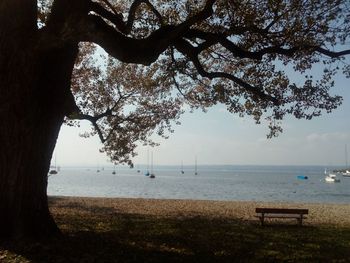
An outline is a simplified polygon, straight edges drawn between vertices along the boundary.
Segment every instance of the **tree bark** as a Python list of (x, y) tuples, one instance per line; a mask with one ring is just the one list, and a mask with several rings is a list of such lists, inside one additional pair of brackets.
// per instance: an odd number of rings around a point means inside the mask
[(7, 69), (3, 70), (0, 79), (1, 91), (1, 99), (0, 118), (2, 122), (0, 129), (0, 143), (1, 147), (0, 158), (0, 236), (9, 236), (17, 238), (47, 236), (59, 232), (48, 210), (46, 188), (47, 190), (47, 176), (54, 147), (65, 115), (67, 94), (62, 87), (68, 88), (76, 50), (73, 46), (62, 50), (34, 56), (32, 50), (21, 50), (21, 56), (12, 58)]
[[(0, 237), (13, 238), (35, 238), (46, 237), (60, 233), (49, 211), (47, 199), (47, 176), (52, 155), (63, 119), (67, 112), (67, 102), (70, 95), (70, 83), (71, 75), (78, 49), (74, 43), (50, 50), (37, 48), (38, 31), (36, 27), (36, 1), (10, 0), (4, 0), (0, 5), (0, 146)], [(34, 15), (35, 23), (29, 22)]]

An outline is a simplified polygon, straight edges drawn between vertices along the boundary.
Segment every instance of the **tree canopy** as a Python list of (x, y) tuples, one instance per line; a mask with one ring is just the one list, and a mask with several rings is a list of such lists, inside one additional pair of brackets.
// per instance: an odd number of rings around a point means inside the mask
[[(350, 65), (346, 63), (345, 56), (349, 54), (350, 23), (350, 2), (346, 0), (315, 0), (311, 1), (293, 0), (181, 0), (174, 1), (154, 0), (131, 0), (125, 1), (91, 0), (56, 0), (52, 2), (41, 0), (39, 4), (39, 26), (46, 40), (52, 38), (46, 45), (59, 45), (63, 43), (78, 42), (80, 50), (73, 74), (71, 92), (72, 111), (67, 122), (74, 125), (74, 120), (89, 120), (94, 130), (84, 136), (98, 135), (104, 144), (103, 150), (115, 161), (131, 163), (131, 159), (136, 153), (136, 142), (153, 143), (149, 137), (154, 132), (165, 137), (178, 120), (186, 104), (192, 109), (206, 109), (218, 103), (224, 104), (229, 112), (242, 116), (250, 116), (258, 123), (263, 120), (267, 121), (270, 131), (269, 138), (282, 132), (281, 122), (288, 114), (300, 119), (311, 119), (325, 112), (330, 112), (341, 104), (343, 98), (330, 92), (334, 84), (333, 77), (341, 71), (350, 78)], [(68, 13), (57, 15), (63, 6), (69, 6)], [(309, 73), (316, 66), (320, 76), (313, 76)], [(298, 83), (289, 76), (290, 71), (298, 76)], [(105, 50), (106, 54), (100, 53), (100, 48)]]

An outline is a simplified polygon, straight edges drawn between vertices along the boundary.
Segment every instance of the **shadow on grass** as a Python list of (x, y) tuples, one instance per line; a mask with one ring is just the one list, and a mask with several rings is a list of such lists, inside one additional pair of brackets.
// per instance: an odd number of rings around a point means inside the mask
[[(66, 208), (74, 208), (63, 213), (54, 214), (58, 224), (63, 231), (63, 237), (45, 242), (30, 244), (1, 244), (0, 249), (0, 257), (0, 262), (33, 262), (37, 263), (62, 262), (99, 262), (103, 263), (114, 262), (350, 262), (350, 228), (320, 227), (298, 227), (294, 225), (280, 225), (272, 224), (263, 228), (256, 222), (246, 222), (234, 219), (223, 219), (203, 217), (180, 218), (161, 217), (116, 213), (114, 209), (89, 206), (70, 203)], [(60, 209), (64, 211), (63, 205)]]

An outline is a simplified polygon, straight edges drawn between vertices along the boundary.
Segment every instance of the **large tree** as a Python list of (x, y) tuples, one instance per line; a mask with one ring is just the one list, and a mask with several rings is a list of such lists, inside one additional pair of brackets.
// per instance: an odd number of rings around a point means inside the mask
[[(135, 152), (136, 142), (153, 143), (148, 139), (154, 131), (163, 136), (170, 130), (172, 121), (176, 122), (186, 103), (192, 108), (206, 108), (218, 103), (225, 104), (230, 112), (241, 115), (251, 115), (258, 123), (262, 118), (268, 120), (272, 137), (281, 130), (280, 121), (287, 115), (308, 119), (334, 109), (341, 103), (341, 97), (331, 94), (330, 89), (333, 85), (332, 77), (340, 70), (349, 76), (349, 67), (344, 58), (350, 51), (346, 46), (349, 40), (350, 24), (349, 0), (179, 0), (175, 1), (153, 0), (93, 0), (0, 0), (0, 136), (0, 237), (43, 237), (59, 233), (58, 229), (48, 210), (47, 197), (47, 175), (53, 151), (60, 128), (66, 119), (89, 120), (93, 128), (92, 134), (98, 134), (104, 144), (104, 150), (117, 162), (129, 162)], [(283, 69), (298, 73), (298, 82), (294, 83)], [(315, 64), (321, 72), (317, 78), (308, 74)], [(100, 46), (110, 57), (103, 60), (98, 57)]]

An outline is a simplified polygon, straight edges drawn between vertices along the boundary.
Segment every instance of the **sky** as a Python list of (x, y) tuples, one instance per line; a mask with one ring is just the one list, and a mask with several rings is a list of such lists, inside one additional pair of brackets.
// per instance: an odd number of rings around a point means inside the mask
[[(181, 126), (175, 126), (175, 132), (166, 140), (159, 138), (155, 140), (161, 144), (156, 148), (138, 147), (138, 156), (133, 159), (135, 165), (147, 164), (147, 152), (153, 152), (153, 165), (182, 165), (194, 165), (196, 157), (198, 165), (220, 164), (235, 165), (320, 165), (324, 166), (345, 165), (345, 150), (346, 144), (350, 155), (350, 79), (338, 75), (333, 93), (343, 96), (343, 104), (330, 114), (325, 114), (312, 120), (297, 120), (290, 116), (282, 123), (284, 131), (277, 138), (267, 139), (266, 135), (268, 131), (267, 124), (258, 125), (249, 117), (242, 118), (227, 112), (224, 106), (220, 105), (213, 107), (206, 113), (199, 111), (184, 114), (181, 119)], [(56, 146), (53, 159), (57, 159), (57, 165), (63, 166), (103, 166), (112, 165), (107, 156), (99, 152), (101, 145), (97, 137), (87, 138), (80, 138), (79, 134), (89, 129), (90, 123), (83, 122), (80, 128), (62, 126)]]

